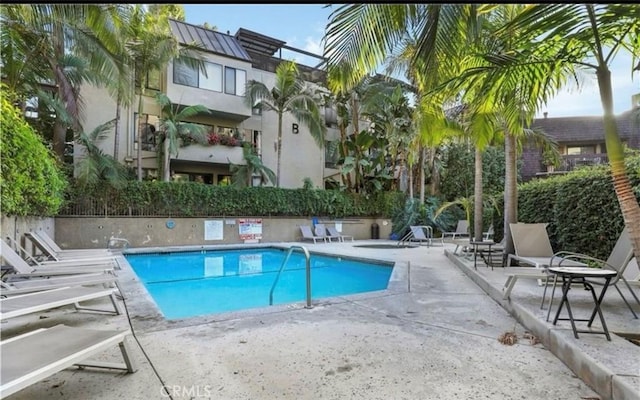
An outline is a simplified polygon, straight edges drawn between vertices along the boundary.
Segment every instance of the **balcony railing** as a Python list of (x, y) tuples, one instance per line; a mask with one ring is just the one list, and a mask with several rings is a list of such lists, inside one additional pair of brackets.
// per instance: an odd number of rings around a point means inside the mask
[(607, 155), (603, 153), (597, 154), (591, 154), (569, 155), (563, 155), (562, 158), (561, 165), (555, 171), (572, 171), (581, 167), (586, 166), (606, 164), (608, 163), (608, 159)]

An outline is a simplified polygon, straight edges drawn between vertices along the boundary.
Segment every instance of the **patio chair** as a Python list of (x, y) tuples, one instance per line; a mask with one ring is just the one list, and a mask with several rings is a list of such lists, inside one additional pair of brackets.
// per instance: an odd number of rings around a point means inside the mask
[(492, 240), (494, 235), (494, 229), (493, 224), (491, 224), (486, 232), (483, 232), (483, 240), (486, 241)]
[(398, 242), (398, 246), (399, 245), (405, 242), (417, 241), (421, 246), (423, 242), (426, 242), (429, 247), (432, 243), (433, 232), (431, 226), (410, 226), (410, 231)]
[(109, 273), (92, 273), (90, 274), (80, 274), (50, 277), (37, 277), (18, 279), (13, 279), (5, 281), (0, 281), (0, 296), (6, 297), (11, 296), (71, 286), (95, 286), (100, 285), (104, 287), (116, 287), (121, 296), (124, 294), (120, 288), (117, 275)]
[(449, 238), (453, 240), (458, 239), (462, 237), (469, 237), (469, 224), (467, 220), (459, 220), (457, 223), (456, 230), (451, 232), (443, 232), (441, 237), (444, 244), (445, 238)]
[[(52, 327), (35, 330), (0, 342), (0, 397), (4, 398), (71, 366), (104, 368), (124, 370), (130, 373), (135, 372), (136, 366), (130, 357), (126, 337), (130, 334), (130, 330), (119, 331), (111, 330), (96, 330), (83, 328), (69, 327), (61, 324)], [(93, 356), (99, 354), (117, 344), (119, 346), (124, 362), (120, 363), (109, 363), (87, 360)]]
[(0, 250), (0, 257), (7, 262), (14, 272), (10, 276), (11, 279), (22, 277), (44, 276), (67, 275), (81, 274), (86, 273), (109, 272), (113, 273), (114, 269), (113, 264), (109, 263), (79, 264), (75, 263), (69, 264), (62, 262), (59, 264), (53, 263), (42, 266), (31, 266), (22, 258), (4, 241), (0, 240), (1, 245)]
[(19, 245), (17, 241), (8, 236), (6, 238), (8, 243), (10, 243), (12, 249), (23, 259), (29, 264), (36, 267), (44, 267), (49, 266), (62, 267), (85, 266), (101, 265), (109, 268), (120, 269), (120, 265), (116, 256), (105, 256), (78, 258), (72, 258), (60, 260), (39, 260), (28, 253), (24, 248)]
[(573, 260), (565, 259), (555, 254), (551, 246), (546, 227), (547, 223), (510, 223), (510, 229), (514, 245), (515, 254), (508, 254), (506, 266), (511, 268), (512, 260), (516, 260), (520, 263), (533, 266), (533, 268), (515, 268), (513, 272), (508, 274), (508, 278), (503, 287), (503, 299), (508, 299), (513, 288), (518, 279), (537, 279), (539, 284), (545, 283), (545, 287), (541, 304), (541, 308), (543, 307), (546, 294), (547, 286), (546, 282), (548, 277), (547, 269), (553, 261), (556, 265), (565, 267), (567, 266), (584, 267), (588, 265)]
[(318, 236), (313, 234), (310, 226), (306, 225), (301, 225), (299, 226), (302, 236), (301, 240), (311, 240), (315, 243), (317, 243), (317, 240), (323, 240), (326, 244), (327, 240), (326, 236)]
[(328, 227), (326, 228), (330, 238), (337, 238), (339, 242), (344, 242), (346, 238), (350, 238), (352, 242), (354, 241), (354, 237), (349, 235), (345, 235), (337, 231), (337, 230), (334, 225), (334, 227)]
[[(328, 233), (327, 229), (324, 224), (318, 224), (315, 224), (314, 232), (317, 237), (324, 237), (325, 241), (332, 242), (332, 238)], [(339, 238), (338, 241), (340, 241)]]
[[(121, 311), (115, 297), (115, 289), (88, 287), (76, 286), (78, 287), (65, 287), (26, 294), (13, 296), (6, 298), (0, 299), (0, 319), (5, 320), (33, 313), (70, 305), (74, 305), (76, 310), (88, 311), (120, 315)], [(113, 306), (113, 310), (97, 309), (81, 306), (78, 304), (81, 302), (102, 298), (109, 297)]]
[[(634, 256), (634, 253), (627, 229), (624, 228), (606, 261), (592, 257), (582, 253), (564, 252), (555, 253), (559, 256), (566, 259), (588, 263), (592, 266), (596, 266), (600, 268), (614, 270), (618, 274), (611, 280), (610, 285), (615, 288), (635, 318), (639, 318), (617, 285), (621, 282), (624, 283), (627, 288), (638, 305), (640, 305), (640, 300), (627, 280), (623, 275), (628, 265)], [(552, 291), (550, 298), (547, 317), (548, 322), (555, 291), (555, 286), (557, 279), (556, 274)], [(602, 285), (600, 281), (585, 279), (589, 284)]]
[(47, 236), (47, 240), (40, 234), (36, 232), (25, 232), (24, 236), (28, 239), (46, 256), (54, 261), (58, 261), (70, 259), (99, 258), (112, 258), (118, 255), (106, 249), (85, 249), (63, 250), (52, 240)]

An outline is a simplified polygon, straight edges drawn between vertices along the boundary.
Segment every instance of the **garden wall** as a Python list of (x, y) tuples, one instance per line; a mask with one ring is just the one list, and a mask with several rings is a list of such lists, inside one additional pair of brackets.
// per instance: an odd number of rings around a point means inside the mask
[[(38, 228), (48, 232), (62, 248), (105, 248), (111, 237), (127, 238), (131, 247), (226, 244), (245, 243), (240, 237), (239, 224), (240, 217), (203, 217), (181, 218), (151, 217), (55, 217), (55, 229), (48, 226)], [(312, 225), (312, 220), (308, 218), (262, 217), (249, 217), (262, 219), (262, 238), (259, 242), (282, 242), (299, 241), (301, 237), (298, 225)], [(371, 225), (376, 222), (379, 227), (379, 238), (388, 239), (391, 233), (391, 219), (377, 218), (358, 218), (326, 219), (321, 218), (317, 221), (330, 227), (337, 222), (342, 222), (342, 234), (354, 236), (355, 240), (364, 239), (371, 239)], [(217, 221), (214, 226), (222, 227), (222, 239), (205, 240), (205, 221)]]

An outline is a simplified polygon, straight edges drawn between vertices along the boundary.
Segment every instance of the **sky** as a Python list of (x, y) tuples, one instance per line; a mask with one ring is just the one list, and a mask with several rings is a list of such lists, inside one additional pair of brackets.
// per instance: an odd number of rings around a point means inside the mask
[[(338, 5), (327, 6), (320, 4), (288, 5), (284, 4), (240, 4), (236, 5), (184, 4), (186, 22), (194, 24), (202, 24), (206, 22), (216, 27), (219, 32), (235, 34), (240, 27), (286, 42), (287, 46), (322, 55), (322, 38), (331, 13)], [(595, 76), (590, 70), (585, 76), (582, 88), (578, 90), (574, 84), (568, 87), (547, 103), (546, 107), (541, 108), (538, 117), (542, 117), (543, 112), (548, 112), (548, 117), (587, 116), (601, 116), (603, 112)], [(640, 74), (636, 72), (632, 80), (631, 69), (631, 54), (620, 52), (610, 67), (612, 74), (612, 80), (614, 99), (614, 111), (616, 115), (631, 109), (631, 98), (634, 93), (640, 93)], [(293, 59), (305, 65), (314, 66), (321, 60), (299, 55), (282, 50), (282, 58)]]

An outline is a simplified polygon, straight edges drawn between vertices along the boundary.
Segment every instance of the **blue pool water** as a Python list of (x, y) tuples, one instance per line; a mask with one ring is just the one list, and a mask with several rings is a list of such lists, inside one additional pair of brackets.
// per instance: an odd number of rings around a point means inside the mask
[[(258, 249), (222, 250), (169, 253), (139, 254), (127, 254), (126, 258), (167, 320), (269, 306), (269, 293), (286, 254), (285, 250), (269, 248)], [(349, 259), (311, 254), (311, 286), (312, 299), (317, 299), (386, 289), (392, 270), (391, 264), (367, 263)], [(306, 275), (304, 254), (294, 251), (282, 272), (273, 294), (273, 305), (306, 301)]]

